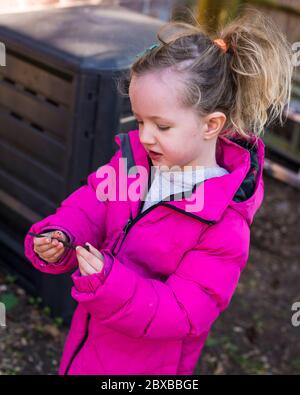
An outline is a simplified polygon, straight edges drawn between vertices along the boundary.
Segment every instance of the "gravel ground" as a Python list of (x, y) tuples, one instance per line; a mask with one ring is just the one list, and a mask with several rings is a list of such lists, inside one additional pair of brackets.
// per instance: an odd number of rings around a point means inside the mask
[[(300, 374), (300, 328), (291, 325), (291, 307), (294, 302), (300, 302), (300, 272), (299, 267), (300, 247), (299, 242), (300, 192), (283, 183), (265, 175), (265, 198), (252, 226), (250, 255), (247, 266), (241, 276), (239, 284), (229, 307), (214, 324), (201, 356), (195, 374)], [(41, 306), (41, 300), (33, 298), (16, 284), (16, 278), (2, 273), (0, 267), (0, 300), (5, 302), (7, 309), (7, 328), (0, 328), (0, 374), (56, 374), (68, 328), (63, 325), (60, 317), (50, 318), (50, 308)]]

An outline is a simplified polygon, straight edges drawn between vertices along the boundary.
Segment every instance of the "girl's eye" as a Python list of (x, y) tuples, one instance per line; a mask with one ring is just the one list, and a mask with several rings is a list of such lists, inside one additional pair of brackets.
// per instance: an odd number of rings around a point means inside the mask
[(163, 130), (167, 130), (171, 128), (169, 127), (164, 127), (158, 126), (159, 129), (165, 131)]
[[(158, 128), (159, 129), (163, 131), (166, 130), (170, 129), (170, 127), (157, 126)], [(137, 123), (139, 124), (143, 124), (143, 122), (141, 121), (136, 120)]]

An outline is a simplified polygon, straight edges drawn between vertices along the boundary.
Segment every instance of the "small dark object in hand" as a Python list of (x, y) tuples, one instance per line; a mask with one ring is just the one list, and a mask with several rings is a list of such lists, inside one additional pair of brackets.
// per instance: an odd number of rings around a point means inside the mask
[[(70, 242), (65, 241), (58, 238), (53, 237), (45, 235), (46, 234), (39, 234), (32, 232), (28, 232), (28, 234), (34, 237), (48, 237), (52, 239), (55, 239), (62, 243), (66, 248), (75, 249), (78, 247)], [(90, 252), (90, 249), (88, 245), (84, 245), (83, 248)]]
[(86, 244), (82, 247), (84, 248), (88, 251), (90, 252), (90, 247)]

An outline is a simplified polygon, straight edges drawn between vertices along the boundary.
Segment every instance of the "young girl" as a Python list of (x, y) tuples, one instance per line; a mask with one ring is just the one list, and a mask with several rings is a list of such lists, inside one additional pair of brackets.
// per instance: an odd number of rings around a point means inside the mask
[[(126, 86), (140, 129), (118, 134), (115, 138), (118, 148), (110, 162), (88, 176), (87, 183), (65, 199), (55, 213), (34, 224), (29, 230), (45, 237), (36, 237), (29, 233), (25, 237), (25, 254), (36, 268), (46, 273), (59, 274), (74, 270), (72, 296), (78, 303), (66, 342), (59, 370), (60, 375), (91, 374), (157, 374), (192, 375), (212, 325), (221, 313), (228, 307), (249, 254), (250, 227), (263, 199), (264, 144), (260, 136), (266, 123), (283, 114), (285, 105), (289, 102), (292, 69), (290, 49), (283, 35), (260, 12), (249, 12), (239, 17), (220, 31), (214, 40), (196, 26), (181, 22), (170, 22), (165, 25), (173, 31), (164, 38), (158, 33), (159, 44), (151, 45), (132, 65)], [(66, 241), (79, 247), (67, 249)], [(140, 188), (140, 198), (136, 199), (137, 183)], [(110, 190), (108, 198), (104, 189), (103, 184)], [(168, 193), (163, 185), (172, 187)], [(82, 247), (88, 242), (89, 250)]]

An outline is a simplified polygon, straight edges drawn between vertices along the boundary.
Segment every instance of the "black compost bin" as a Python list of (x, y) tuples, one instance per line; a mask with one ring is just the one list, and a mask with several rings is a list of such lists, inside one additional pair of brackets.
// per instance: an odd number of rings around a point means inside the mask
[(32, 223), (54, 212), (62, 200), (85, 182), (88, 174), (107, 162), (115, 151), (114, 136), (120, 132), (125, 132), (136, 127), (128, 99), (117, 94), (116, 79), (129, 68), (136, 54), (156, 41), (156, 33), (163, 22), (120, 7), (97, 6), (81, 6), (5, 15), (0, 15), (0, 41), (6, 45), (6, 66), (0, 68), (0, 260), (1, 266), (16, 274), (20, 284), (34, 295), (41, 296), (44, 304), (50, 307), (53, 315), (60, 316), (69, 323), (76, 303), (70, 296), (71, 281), (70, 274), (56, 276), (44, 274), (35, 269), (24, 256), (23, 244), (25, 235)]

